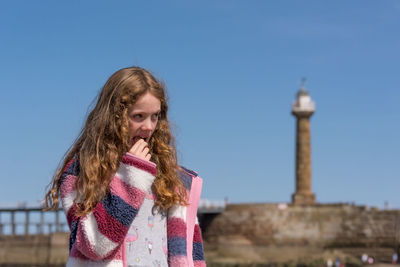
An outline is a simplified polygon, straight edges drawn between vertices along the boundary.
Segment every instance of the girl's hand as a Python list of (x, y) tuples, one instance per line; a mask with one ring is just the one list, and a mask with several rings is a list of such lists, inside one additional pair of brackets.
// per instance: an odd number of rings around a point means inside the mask
[(128, 152), (138, 157), (146, 160), (150, 160), (151, 156), (150, 151), (148, 147), (148, 143), (142, 139), (139, 139), (132, 147)]

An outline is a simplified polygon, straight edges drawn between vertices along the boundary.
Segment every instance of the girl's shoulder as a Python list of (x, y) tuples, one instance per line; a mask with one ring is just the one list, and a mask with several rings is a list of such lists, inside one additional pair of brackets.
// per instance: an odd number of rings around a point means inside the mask
[(72, 173), (79, 172), (79, 160), (77, 156), (75, 155), (74, 155), (71, 160), (69, 160), (66, 164), (64, 168), (64, 172)]
[(178, 175), (183, 184), (187, 190), (190, 190), (192, 186), (193, 179), (198, 177), (198, 173), (194, 171), (189, 169), (182, 166), (179, 166), (178, 169)]
[(80, 171), (80, 166), (78, 157), (75, 155), (74, 154), (73, 158), (66, 163), (63, 169), (63, 172), (59, 181), (60, 186), (68, 176), (78, 176)]
[(198, 175), (198, 173), (192, 170), (180, 165), (179, 167), (179, 171), (183, 172), (193, 177), (199, 176)]

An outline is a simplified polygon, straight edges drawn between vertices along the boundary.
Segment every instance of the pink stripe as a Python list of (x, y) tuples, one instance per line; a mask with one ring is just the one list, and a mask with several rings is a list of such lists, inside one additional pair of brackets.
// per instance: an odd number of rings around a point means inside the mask
[(123, 244), (122, 246), (117, 247), (117, 249), (116, 249), (108, 256), (103, 260), (123, 260), (123, 246), (124, 248)]
[(80, 221), (80, 222), (78, 226), (78, 229), (75, 243), (74, 244), (81, 253), (90, 259), (96, 260), (100, 260), (101, 258), (94, 250), (87, 237), (84, 229), (83, 228), (83, 220), (85, 220), (85, 218)]
[(89, 259), (81, 253), (76, 247), (74, 244), (72, 248), (71, 247), (70, 256), (72, 257), (84, 260), (85, 260)]
[(201, 230), (198, 224), (196, 224), (194, 230), (193, 242), (202, 243)]
[(125, 226), (112, 216), (108, 214), (104, 207), (102, 203), (101, 202), (97, 204), (93, 214), (96, 219), (96, 220), (98, 227), (99, 232), (101, 233), (109, 239), (116, 243), (120, 243), (124, 238), (129, 228)]
[(194, 261), (194, 266), (197, 267), (206, 267), (206, 265), (205, 261)]
[(65, 198), (68, 195), (75, 190), (75, 185), (77, 177), (73, 175), (67, 175), (64, 180), (60, 187), (60, 190), (61, 198)]
[(181, 237), (186, 238), (186, 226), (184, 221), (180, 218), (172, 217), (167, 220), (167, 234), (168, 238), (173, 237)]
[(110, 187), (111, 193), (120, 197), (127, 203), (133, 207), (137, 209), (139, 209), (141, 206), (146, 195), (144, 192), (137, 188), (131, 186), (126, 183), (125, 184), (122, 180), (115, 176), (112, 180), (110, 184)]
[(188, 265), (187, 259), (186, 256), (172, 256), (168, 258), (169, 264), (169, 266), (174, 267), (187, 267)]
[(194, 177), (193, 176), (191, 189), (189, 199), (189, 205), (187, 208), (187, 215), (186, 219), (187, 223), (187, 255), (190, 260), (189, 265), (191, 267), (193, 266), (193, 261), (191, 260), (193, 257), (193, 239), (197, 214), (198, 204), (200, 199), (202, 187), (202, 180), (201, 178), (197, 176), (198, 177)]
[[(122, 261), (123, 260), (122, 255), (122, 247), (119, 247), (117, 250), (109, 256), (108, 256), (102, 260), (104, 264), (105, 261), (120, 260)], [(74, 246), (73, 246), (70, 252), (70, 257), (71, 257), (86, 261), (89, 259), (84, 255)]]
[(77, 160), (78, 159), (74, 158), (72, 159), (66, 164), (64, 169), (63, 172), (66, 172), (71, 164)]
[(72, 223), (72, 222), (76, 221), (80, 218), (75, 215), (76, 213), (76, 209), (77, 209), (75, 205), (71, 205), (73, 206), (69, 209), (66, 218), (67, 216), (67, 221), (70, 228)]
[(142, 159), (129, 153), (127, 153), (123, 156), (122, 161), (123, 163), (128, 165), (136, 167), (153, 175), (154, 176), (158, 175), (157, 174), (157, 171), (155, 163)]

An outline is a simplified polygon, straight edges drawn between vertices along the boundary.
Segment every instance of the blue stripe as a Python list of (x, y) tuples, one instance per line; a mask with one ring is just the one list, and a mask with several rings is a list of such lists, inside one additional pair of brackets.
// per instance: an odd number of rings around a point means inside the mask
[(133, 220), (136, 216), (138, 212), (139, 211), (128, 204), (122, 199), (118, 196), (108, 193), (106, 197), (102, 200), (102, 202), (108, 214), (109, 214), (115, 218), (122, 224), (125, 226), (130, 226)]
[(191, 189), (192, 181), (192, 176), (191, 176), (188, 174), (180, 170), (178, 171), (179, 177), (180, 179), (187, 190), (190, 190)]
[(206, 260), (204, 259), (203, 244), (199, 242), (194, 242), (193, 245), (193, 260)]
[(193, 176), (198, 176), (198, 173), (192, 170), (186, 168), (182, 166), (180, 166), (180, 167)]
[(77, 231), (78, 227), (79, 220), (77, 221), (75, 221), (71, 223), (71, 230), (69, 242), (69, 251), (71, 251), (72, 247), (76, 240)]
[(187, 255), (186, 246), (186, 239), (181, 237), (171, 237), (173, 238), (168, 238), (168, 255), (171, 256), (183, 255)]
[(78, 176), (80, 171), (80, 167), (79, 160), (72, 158), (73, 162), (71, 163), (67, 169), (61, 176), (59, 183), (60, 186), (64, 181), (66, 177), (66, 176), (71, 175)]
[(70, 165), (66, 171), (67, 174), (69, 174), (77, 176), (79, 173), (80, 169), (79, 160), (78, 160), (74, 158), (72, 159), (73, 161)]

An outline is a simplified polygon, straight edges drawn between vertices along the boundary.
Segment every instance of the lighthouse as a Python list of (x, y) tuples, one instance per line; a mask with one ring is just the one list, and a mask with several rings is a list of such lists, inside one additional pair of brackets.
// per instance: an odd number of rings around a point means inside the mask
[(310, 118), (315, 110), (315, 105), (305, 87), (304, 88), (304, 82), (297, 94), (296, 99), (293, 103), (292, 108), (292, 113), (295, 117), (297, 122), (296, 131), (296, 191), (292, 196), (292, 203), (296, 205), (311, 205), (315, 203), (315, 194), (312, 193), (311, 184), (311, 178), (312, 174), (311, 167), (311, 150), (310, 127)]

